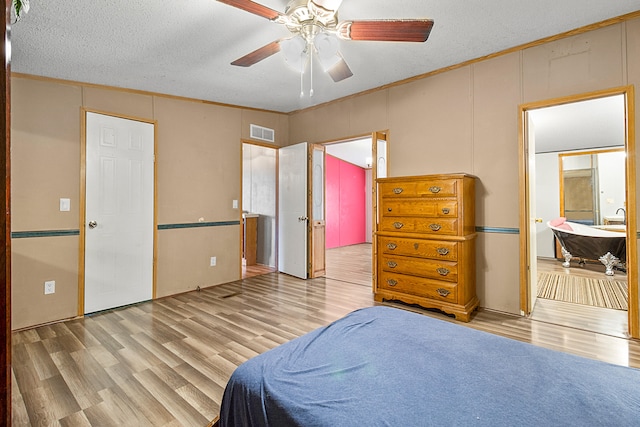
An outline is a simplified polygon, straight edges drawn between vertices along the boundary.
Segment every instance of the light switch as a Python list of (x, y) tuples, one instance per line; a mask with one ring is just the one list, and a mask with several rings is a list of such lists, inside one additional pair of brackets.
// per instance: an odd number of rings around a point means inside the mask
[(238, 209), (238, 200), (233, 200), (232, 204), (232, 208), (234, 209)]
[(60, 211), (62, 212), (66, 211), (70, 211), (70, 199), (68, 198), (60, 198)]

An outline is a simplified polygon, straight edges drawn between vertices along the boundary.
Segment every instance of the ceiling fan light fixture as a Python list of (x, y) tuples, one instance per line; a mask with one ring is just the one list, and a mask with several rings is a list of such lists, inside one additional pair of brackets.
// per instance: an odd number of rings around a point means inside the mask
[(286, 63), (298, 72), (301, 72), (306, 64), (307, 56), (306, 51), (306, 42), (300, 35), (289, 39), (286, 39), (280, 42), (282, 52), (285, 58)]
[(319, 61), (324, 70), (327, 71), (332, 68), (342, 59), (338, 52), (339, 44), (337, 37), (333, 35), (324, 32), (317, 35), (314, 40), (314, 44)]

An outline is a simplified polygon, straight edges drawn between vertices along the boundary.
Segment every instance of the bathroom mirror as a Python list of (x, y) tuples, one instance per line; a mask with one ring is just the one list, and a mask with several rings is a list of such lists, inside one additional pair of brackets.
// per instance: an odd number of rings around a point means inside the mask
[(567, 220), (592, 226), (626, 224), (625, 197), (625, 154), (624, 147), (619, 148), (585, 151), (581, 152), (559, 153), (560, 185), (560, 212)]

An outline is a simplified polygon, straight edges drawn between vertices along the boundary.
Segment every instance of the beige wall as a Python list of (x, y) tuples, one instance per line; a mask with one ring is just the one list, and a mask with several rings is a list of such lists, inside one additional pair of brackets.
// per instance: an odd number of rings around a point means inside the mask
[[(215, 224), (209, 227), (161, 229), (157, 231), (156, 297), (160, 297), (240, 279), (240, 225), (215, 225), (221, 222), (239, 221), (240, 211), (232, 208), (232, 200), (241, 200), (241, 138), (249, 140), (249, 123), (274, 128), (278, 146), (288, 144), (288, 115), (213, 104), (64, 82), (41, 80), (23, 76), (12, 78), (12, 230), (15, 234), (30, 231), (76, 231), (75, 235), (47, 237), (29, 235), (13, 239), (12, 327), (17, 329), (77, 316), (78, 309), (79, 237), (81, 162), (81, 110), (85, 109), (156, 122), (157, 200), (157, 221), (159, 225), (192, 224), (202, 222)], [(59, 212), (59, 198), (71, 198), (71, 212)], [(56, 294), (44, 295), (45, 280), (56, 280)], [(217, 267), (209, 267), (210, 256), (217, 256)]]
[[(480, 232), (477, 242), (477, 289), (481, 307), (519, 314), (519, 235), (511, 231), (519, 228), (519, 200), (518, 108), (520, 104), (640, 83), (640, 20), (636, 19), (521, 50), (379, 91), (350, 98), (309, 110), (293, 113), (290, 118), (291, 142), (305, 141), (320, 142), (339, 139), (376, 130), (389, 129), (389, 173), (394, 176), (455, 172), (468, 172), (480, 178), (476, 188), (476, 226), (497, 228), (504, 232)], [(333, 125), (321, 127), (321, 122)]]
[[(249, 139), (250, 122), (275, 129), (278, 146), (302, 141), (322, 142), (370, 133), (375, 130), (389, 130), (389, 167), (391, 176), (455, 172), (466, 172), (478, 176), (476, 195), (476, 225), (514, 231), (519, 227), (518, 128), (518, 105), (531, 102), (640, 83), (640, 18), (481, 61), (412, 82), (287, 115), (83, 85), (14, 77), (12, 81), (12, 231), (69, 230), (79, 229), (80, 145), (81, 107), (157, 121), (157, 215), (159, 224), (230, 221), (239, 220), (239, 212), (231, 208), (232, 199), (240, 200), (240, 139)], [(78, 236), (13, 239), (13, 327), (19, 328), (75, 316), (77, 308)], [(157, 296), (163, 296), (238, 279), (239, 263), (239, 226), (158, 230)], [(482, 307), (519, 314), (519, 234), (482, 232), (478, 234), (477, 288)], [(43, 296), (43, 280), (57, 280), (56, 296)], [(58, 213), (58, 198), (71, 197), (72, 212)], [(208, 267), (209, 256), (218, 256), (218, 267)], [(636, 129), (640, 124), (640, 112), (635, 115)]]

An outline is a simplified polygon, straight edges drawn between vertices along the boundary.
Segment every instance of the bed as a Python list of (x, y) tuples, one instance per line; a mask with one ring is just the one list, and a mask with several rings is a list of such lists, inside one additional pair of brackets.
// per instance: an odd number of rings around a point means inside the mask
[(239, 426), (433, 426), (592, 425), (637, 425), (640, 421), (640, 370), (610, 364), (542, 348), (396, 308), (377, 306), (354, 311), (341, 319), (253, 358), (236, 369), (224, 391), (219, 422), (220, 427)]

